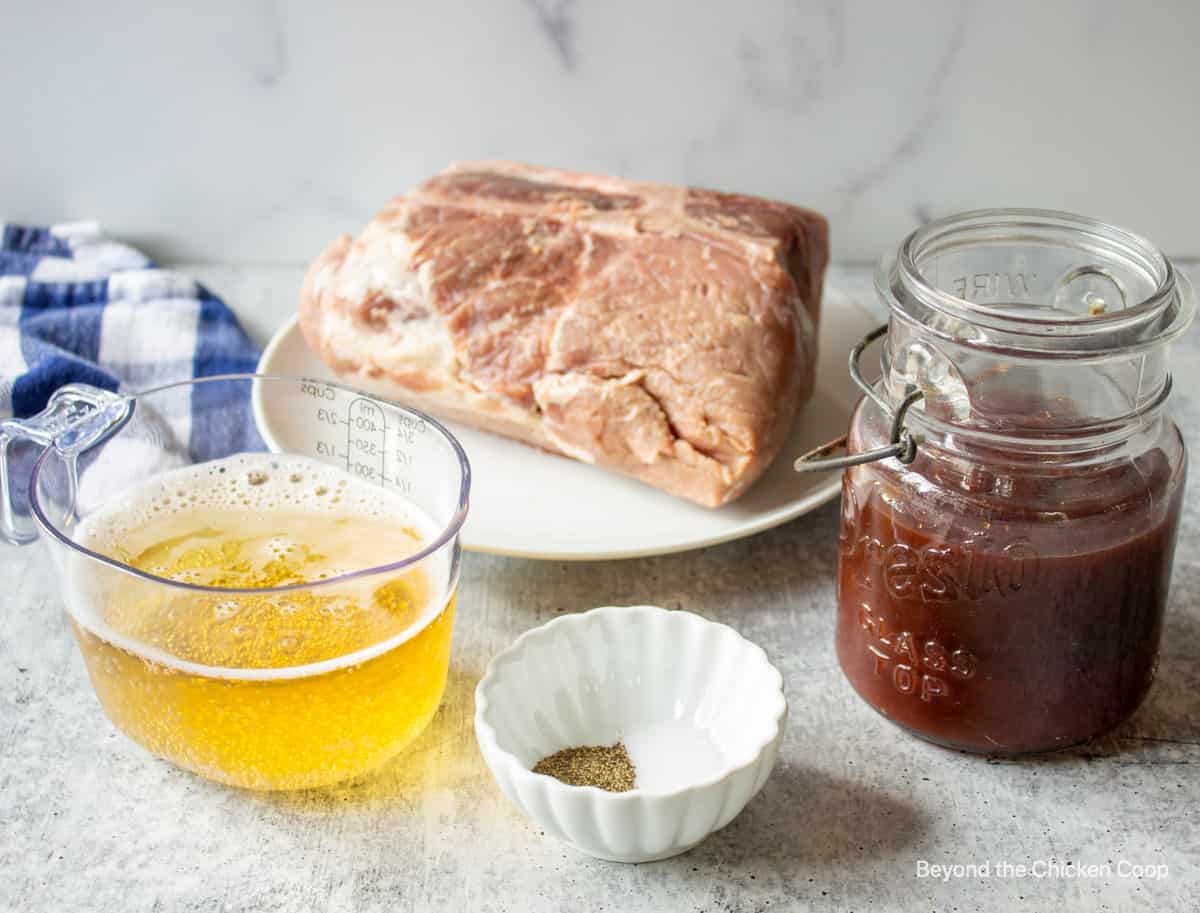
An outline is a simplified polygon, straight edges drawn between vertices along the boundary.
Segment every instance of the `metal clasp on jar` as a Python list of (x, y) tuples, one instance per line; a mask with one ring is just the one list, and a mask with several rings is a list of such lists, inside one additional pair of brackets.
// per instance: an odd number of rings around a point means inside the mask
[(918, 446), (922, 441), (921, 436), (909, 430), (904, 423), (908, 410), (925, 396), (920, 390), (909, 393), (895, 410), (863, 376), (860, 366), (861, 357), (868, 346), (887, 334), (889, 326), (884, 324), (869, 333), (851, 349), (848, 360), (849, 373), (855, 384), (891, 419), (890, 443), (886, 446), (859, 453), (836, 457), (830, 455), (847, 446), (847, 436), (843, 435), (804, 454), (795, 460), (793, 467), (796, 472), (811, 472), (835, 470), (894, 457), (904, 464), (910, 464), (915, 459)]

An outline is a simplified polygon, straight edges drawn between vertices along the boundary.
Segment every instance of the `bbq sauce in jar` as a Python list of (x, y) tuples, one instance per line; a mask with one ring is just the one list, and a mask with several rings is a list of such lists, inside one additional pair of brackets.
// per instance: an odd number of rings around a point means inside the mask
[(1186, 457), (1181, 436), (1163, 410), (1170, 386), (1165, 347), (1191, 320), (1190, 291), (1155, 249), (1118, 229), (1063, 214), (1034, 211), (993, 211), (957, 217), (919, 230), (881, 270), (878, 285), (893, 314), (876, 396), (863, 399), (852, 418), (848, 449), (857, 454), (888, 444), (895, 407), (915, 390), (924, 394), (904, 420), (919, 442), (909, 464), (893, 457), (849, 468), (844, 477), (839, 552), (837, 654), (848, 681), (872, 707), (907, 730), (947, 746), (982, 752), (1015, 753), (1064, 748), (1116, 726), (1138, 707), (1153, 681), (1184, 489)]
[[(968, 488), (962, 496), (909, 492), (869, 471), (848, 471), (843, 487), (843, 520), (839, 552), (837, 649), (842, 668), (857, 691), (886, 717), (933, 740), (956, 747), (989, 752), (1020, 752), (1065, 747), (1111, 728), (1136, 710), (1152, 681), (1167, 595), (1184, 484), (1184, 462), (1177, 432), (1172, 427), (1169, 438), (1134, 462), (1069, 476), (1015, 465), (996, 454), (983, 470), (954, 480)], [(919, 457), (912, 468), (948, 483), (950, 472), (937, 473), (931, 457)], [(993, 486), (998, 478), (1005, 492), (969, 491), (972, 481)]]

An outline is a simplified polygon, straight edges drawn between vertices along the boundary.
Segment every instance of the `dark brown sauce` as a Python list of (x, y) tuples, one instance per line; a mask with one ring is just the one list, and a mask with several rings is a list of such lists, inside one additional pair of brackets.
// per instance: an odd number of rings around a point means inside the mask
[[(1090, 474), (1032, 470), (1026, 475), (995, 462), (984, 471), (990, 486), (998, 473), (1006, 478), (1003, 496), (952, 500), (936, 494), (898, 495), (866, 467), (846, 473), (839, 561), (837, 651), (844, 673), (861, 696), (886, 717), (935, 742), (976, 751), (1010, 753), (1049, 750), (1077, 743), (1115, 726), (1137, 709), (1153, 679), (1183, 494), (1183, 467), (1156, 449), (1131, 462)], [(923, 471), (954, 495), (933, 466)], [(970, 489), (969, 473), (957, 487)]]

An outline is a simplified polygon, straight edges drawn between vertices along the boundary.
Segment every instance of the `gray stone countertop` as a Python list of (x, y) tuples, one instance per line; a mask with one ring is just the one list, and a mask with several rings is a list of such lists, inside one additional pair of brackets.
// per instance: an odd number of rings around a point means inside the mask
[[(858, 699), (839, 672), (832, 644), (838, 510), (835, 504), (748, 540), (674, 556), (600, 563), (536, 562), (469, 554), (465, 557), (449, 684), (442, 709), (415, 746), (372, 778), (335, 788), (296, 794), (256, 794), (217, 786), (157, 760), (113, 729), (93, 696), (42, 547), (0, 551), (0, 911), (276, 911), (331, 910), (563, 911), (978, 910), (1195, 910), (1200, 888), (1200, 515), (1194, 494), (1187, 499), (1157, 682), (1139, 713), (1107, 737), (1062, 753), (1014, 760), (974, 756), (941, 749), (901, 733)], [(480, 757), (472, 731), (473, 689), (488, 659), (523, 631), (558, 615), (614, 602), (679, 606), (731, 625), (764, 648), (783, 673), (792, 714), (779, 765), (759, 796), (726, 828), (683, 857), (637, 866), (598, 862), (543, 836), (501, 797)], [(300, 272), (287, 267), (238, 268), (186, 265), (241, 313), (260, 340), (291, 310)], [(1200, 328), (1198, 324), (1176, 348), (1174, 411), (1195, 454), (1200, 452)], [(1112, 864), (1113, 877), (995, 877), (999, 864)], [(920, 863), (992, 863), (992, 878), (919, 878)], [(830, 281), (872, 305), (869, 269), (835, 268)], [(1168, 868), (1164, 878), (1133, 877), (1122, 865)]]

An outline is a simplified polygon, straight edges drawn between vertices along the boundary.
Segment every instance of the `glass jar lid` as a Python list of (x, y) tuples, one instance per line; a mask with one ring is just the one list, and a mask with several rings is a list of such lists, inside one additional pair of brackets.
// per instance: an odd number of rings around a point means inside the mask
[[(879, 459), (914, 460), (918, 445), (932, 438), (951, 450), (973, 440), (1016, 449), (1079, 451), (1105, 446), (1150, 425), (1171, 393), (1167, 345), (1187, 329), (1195, 313), (1194, 293), (1187, 280), (1151, 242), (1127, 230), (1079, 215), (1040, 209), (997, 209), (968, 212), (932, 222), (911, 233), (878, 267), (875, 286), (892, 319), (856, 346), (849, 357), (852, 377), (890, 425), (890, 440), (871, 451), (830, 458), (846, 441), (832, 441), (795, 461), (798, 471), (838, 468)], [(867, 345), (884, 336), (881, 381), (868, 383), (858, 365)]]
[(1125, 357), (1150, 347), (1165, 345), (1185, 330), (1194, 315), (1194, 297), (1187, 282), (1151, 242), (1124, 229), (1071, 213), (1034, 209), (995, 209), (967, 212), (930, 223), (915, 231), (881, 264), (876, 277), (877, 290), (896, 320), (909, 323), (941, 340), (1011, 358), (1103, 359), (1114, 356)]

